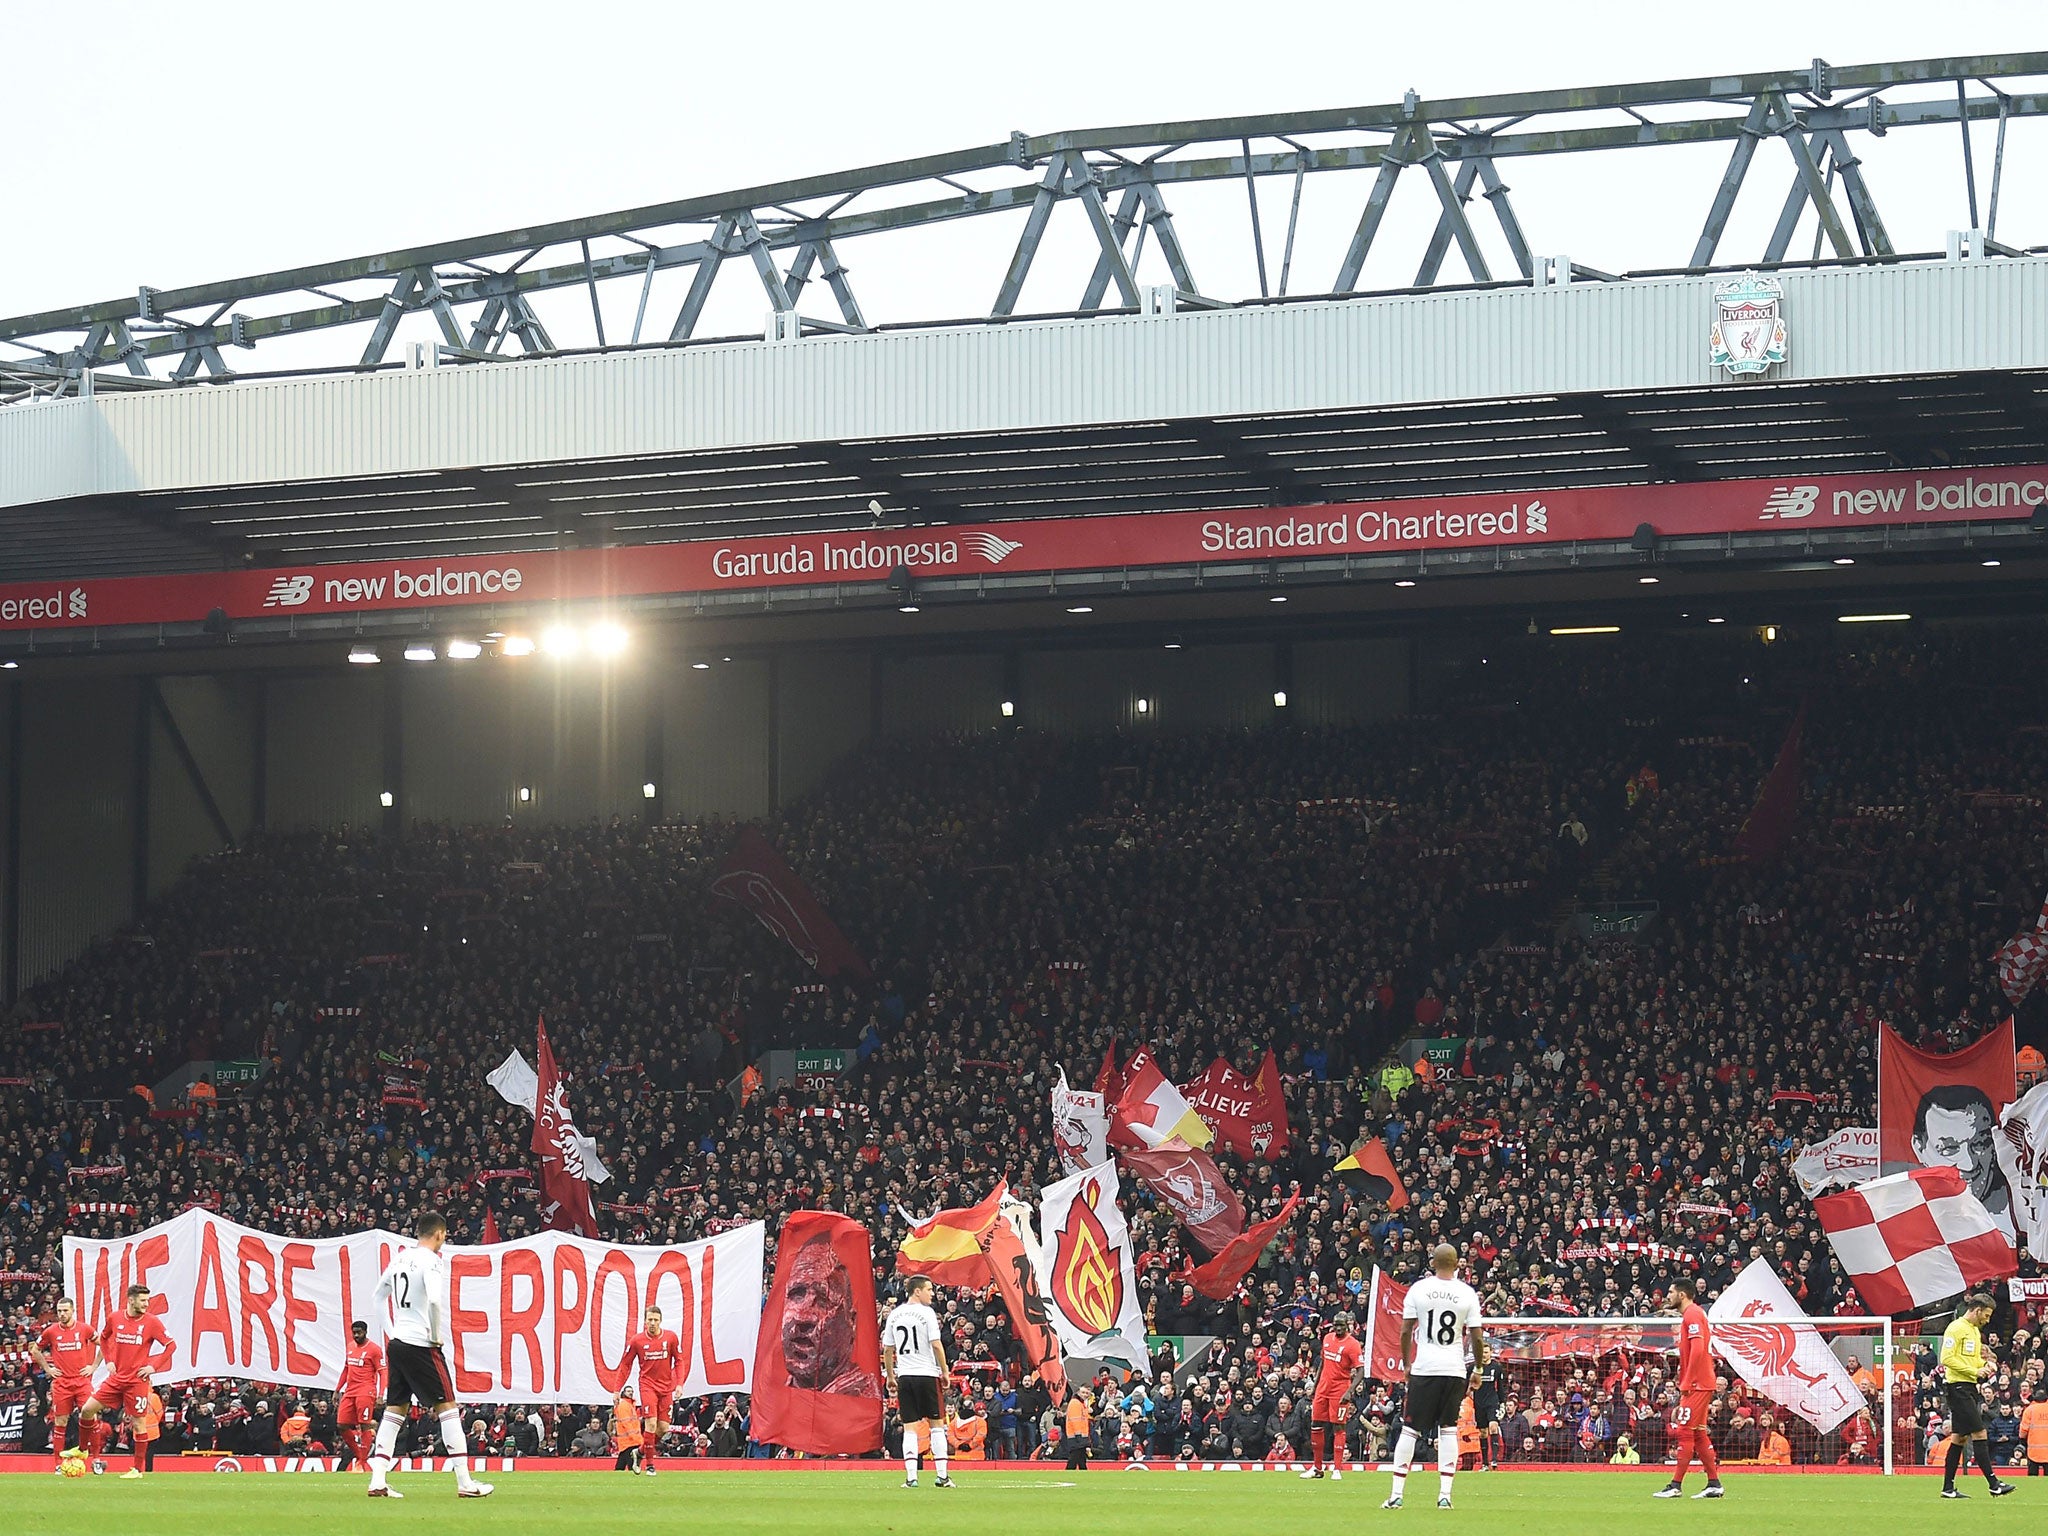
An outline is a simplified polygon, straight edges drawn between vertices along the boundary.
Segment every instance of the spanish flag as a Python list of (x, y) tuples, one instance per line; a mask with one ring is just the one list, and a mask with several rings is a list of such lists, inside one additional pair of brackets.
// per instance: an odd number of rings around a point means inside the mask
[(1348, 1186), (1369, 1198), (1383, 1202), (1390, 1211), (1397, 1211), (1409, 1205), (1409, 1197), (1381, 1139), (1373, 1136), (1333, 1167), (1333, 1173)]
[(991, 1283), (988, 1261), (981, 1245), (981, 1239), (999, 1218), (998, 1206), (1008, 1192), (1006, 1181), (1001, 1181), (992, 1193), (973, 1207), (942, 1210), (924, 1221), (913, 1223), (911, 1234), (901, 1243), (896, 1266), (898, 1274), (929, 1277), (937, 1284), (981, 1289)]

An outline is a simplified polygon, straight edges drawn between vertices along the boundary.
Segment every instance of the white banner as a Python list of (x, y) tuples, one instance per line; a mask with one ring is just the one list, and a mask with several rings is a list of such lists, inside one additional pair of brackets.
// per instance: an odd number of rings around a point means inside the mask
[(1995, 1145), (1997, 1158), (2011, 1193), (2015, 1224), (2028, 1252), (2038, 1259), (2048, 1252), (2048, 1081), (2034, 1086), (2007, 1108), (2000, 1119)]
[[(753, 1222), (702, 1242), (666, 1247), (609, 1244), (556, 1232), (490, 1246), (445, 1246), (450, 1272), (449, 1360), (458, 1398), (468, 1402), (611, 1403), (630, 1374), (622, 1357), (647, 1305), (658, 1305), (682, 1345), (676, 1396), (749, 1392), (763, 1296), (764, 1228)], [(197, 1209), (125, 1238), (64, 1240), (64, 1284), (83, 1321), (97, 1330), (122, 1307), (129, 1282), (144, 1282), (177, 1350), (162, 1383), (221, 1376), (331, 1390), (338, 1382), (351, 1321), (365, 1321), (374, 1340), (384, 1339), (388, 1314), (372, 1298), (381, 1269), (412, 1239), (380, 1229), (335, 1239), (305, 1240), (264, 1233)]]
[(1056, 1152), (1066, 1172), (1071, 1174), (1109, 1160), (1107, 1145), (1108, 1117), (1104, 1096), (1099, 1093), (1070, 1089), (1063, 1067), (1051, 1094), (1051, 1105)]
[(1825, 1435), (1868, 1405), (1863, 1393), (1767, 1262), (1757, 1258), (1744, 1269), (1709, 1309), (1713, 1347), (1756, 1390), (1786, 1410), (1796, 1413)]
[(1803, 1148), (1793, 1163), (1792, 1172), (1809, 1199), (1835, 1184), (1853, 1186), (1879, 1176), (1879, 1137), (1876, 1128), (1852, 1127), (1839, 1130), (1825, 1140)]
[(1117, 1204), (1120, 1187), (1114, 1162), (1107, 1160), (1043, 1189), (1040, 1228), (1045, 1254), (1044, 1287), (1051, 1321), (1065, 1355), (1090, 1359), (1116, 1357), (1141, 1370), (1149, 1365), (1144, 1322), (1136, 1285), (1130, 1232)]

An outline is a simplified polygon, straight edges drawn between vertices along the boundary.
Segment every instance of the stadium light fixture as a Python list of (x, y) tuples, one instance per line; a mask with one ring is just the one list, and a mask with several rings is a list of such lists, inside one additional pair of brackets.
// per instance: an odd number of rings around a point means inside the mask
[(607, 621), (592, 626), (587, 632), (586, 641), (592, 651), (601, 657), (616, 657), (627, 649), (629, 642), (629, 632), (621, 625)]
[(380, 792), (379, 802), (382, 807), (388, 809), (393, 807), (395, 803), (395, 797), (392, 791), (387, 790)]
[(1003, 700), (1000, 706), (1000, 712), (1003, 718), (1012, 718), (1015, 714), (1015, 705), (1013, 701)]
[(1270, 603), (1279, 604), (1284, 604), (1290, 599), (1285, 595), (1273, 595), (1268, 598)]
[(532, 798), (532, 789), (528, 786), (520, 786), (517, 791), (517, 798), (522, 803), (529, 803)]
[(406, 645), (403, 655), (406, 660), (418, 662), (435, 660), (437, 653), (432, 645), (422, 642), (413, 642)]
[(1548, 632), (1553, 636), (1577, 636), (1615, 634), (1620, 632), (1620, 625), (1588, 625), (1578, 626), (1551, 627)]
[(1981, 562), (1982, 566), (1986, 568), (1996, 568), (2000, 566), (2002, 562), (1998, 559), (1994, 558), (1988, 558)]
[(1832, 562), (1835, 566), (1842, 567), (1853, 566), (1856, 562), (1853, 557), (1841, 556), (1843, 557), (1835, 557)]
[(445, 650), (447, 658), (453, 660), (464, 660), (475, 659), (481, 655), (482, 647), (478, 642), (460, 639), (448, 641)]
[(1094, 610), (1091, 605), (1070, 605), (1065, 611), (1071, 615), (1084, 615), (1091, 614)]
[(1403, 578), (1395, 581), (1395, 587), (1404, 589), (1416, 587), (1416, 583), (1413, 579)]
[(1653, 575), (1646, 575), (1638, 578), (1638, 584), (1649, 585), (1659, 584), (1660, 578)]
[(1283, 690), (1276, 690), (1273, 695), (1273, 702), (1276, 708), (1285, 708), (1288, 703), (1288, 694)]
[(1873, 614), (1840, 615), (1837, 619), (1841, 623), (1883, 623), (1908, 621), (1912, 616), (1908, 613), (1883, 613)]
[(568, 625), (555, 625), (543, 632), (540, 643), (543, 650), (553, 656), (565, 656), (574, 654), (581, 646), (582, 638), (578, 631)]
[(1179, 636), (1171, 636), (1164, 643), (1164, 649), (1169, 650), (1178, 650), (1183, 648), (1183, 642)]
[(14, 660), (8, 660), (4, 662), (0, 662), (0, 670), (17, 670), (20, 664)]
[(711, 664), (706, 660), (701, 659), (691, 663), (691, 669), (701, 671), (710, 670)]
[(1138, 714), (1143, 715), (1148, 714), (1150, 710), (1150, 702), (1148, 698), (1140, 697), (1136, 701), (1136, 710)]
[(657, 793), (657, 787), (652, 781), (643, 783), (642, 787), (643, 799), (653, 800)]
[(921, 610), (920, 606), (915, 604), (903, 604), (899, 606), (899, 613), (910, 615), (918, 614)]
[(358, 645), (351, 648), (347, 659), (350, 664), (363, 665), (372, 665), (381, 663), (381, 657), (378, 651), (373, 647)]
[(1724, 624), (1728, 621), (1723, 617), (1709, 617), (1706, 622), (1714, 625)]
[(500, 654), (507, 657), (522, 657), (532, 655), (536, 648), (536, 642), (530, 637), (514, 635), (505, 636), (500, 646)]

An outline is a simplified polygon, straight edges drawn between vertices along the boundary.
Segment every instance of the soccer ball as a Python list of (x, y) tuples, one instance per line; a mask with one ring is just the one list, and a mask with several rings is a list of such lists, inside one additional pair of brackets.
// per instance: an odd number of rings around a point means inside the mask
[(86, 1476), (88, 1471), (85, 1458), (81, 1454), (69, 1453), (64, 1456), (61, 1465), (62, 1475), (67, 1478), (80, 1478)]

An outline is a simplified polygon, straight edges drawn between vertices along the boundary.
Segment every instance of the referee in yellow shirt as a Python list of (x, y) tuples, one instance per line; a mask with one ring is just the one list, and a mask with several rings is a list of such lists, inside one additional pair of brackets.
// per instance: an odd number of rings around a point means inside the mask
[(1954, 1484), (1968, 1446), (1974, 1444), (1976, 1460), (1986, 1479), (1990, 1496), (1996, 1497), (2015, 1492), (2015, 1486), (1998, 1478), (1991, 1459), (1978, 1382), (1992, 1364), (1983, 1346), (1982, 1330), (1993, 1314), (1993, 1300), (1985, 1294), (1966, 1295), (1960, 1311), (1945, 1331), (1939, 1362), (1946, 1376), (1946, 1396), (1950, 1424), (1941, 1497), (1945, 1499), (1967, 1498)]

